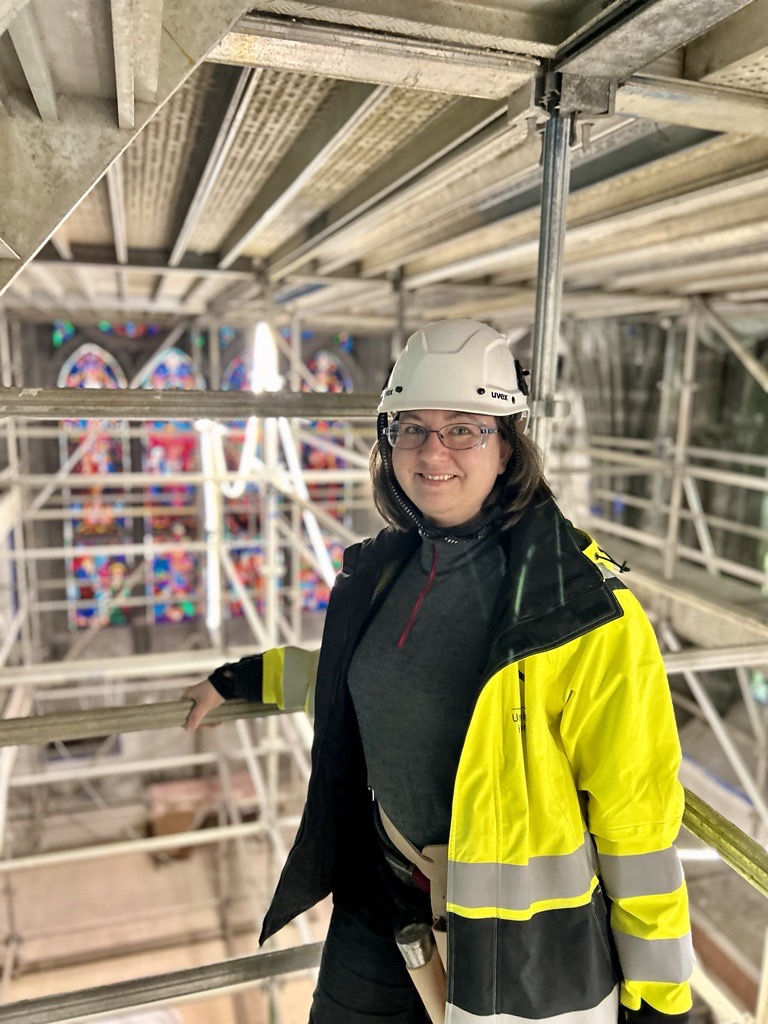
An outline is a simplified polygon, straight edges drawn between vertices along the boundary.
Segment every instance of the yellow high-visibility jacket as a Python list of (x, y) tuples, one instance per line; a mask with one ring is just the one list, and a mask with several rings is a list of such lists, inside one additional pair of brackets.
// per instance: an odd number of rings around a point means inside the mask
[(465, 742), (455, 785), (449, 852), (449, 959), (475, 963), (472, 970), (451, 973), (449, 1020), (454, 1024), (493, 1020), (505, 1024), (542, 1017), (574, 1024), (616, 1024), (618, 995), (614, 959), (619, 956), (621, 1005), (636, 1011), (642, 1002), (666, 1015), (678, 1015), (690, 1009), (691, 942), (685, 882), (673, 843), (680, 828), (684, 797), (677, 776), (680, 754), (667, 680), (652, 628), (631, 592), (610, 576), (609, 562), (592, 542), (582, 554), (601, 567), (624, 614), (556, 647), (512, 661), (501, 660), (480, 694)]
[[(531, 507), (515, 527), (503, 535), (509, 564), (505, 606), (500, 609), (482, 686), (463, 747), (455, 783), (449, 846), (448, 913), (448, 1024), (514, 1024), (533, 1020), (564, 1024), (616, 1024), (616, 1020), (685, 1020), (692, 1003), (689, 986), (692, 958), (686, 889), (673, 843), (682, 823), (683, 793), (677, 778), (680, 754), (667, 679), (652, 628), (634, 596), (611, 571), (611, 561), (585, 536), (572, 529), (551, 500)], [(303, 821), (264, 925), (262, 940), (332, 890), (340, 900), (363, 901), (371, 882), (360, 862), (380, 855), (371, 826), (364, 755), (345, 677), (356, 642), (394, 578), (419, 544), (418, 535), (385, 533), (350, 549), (330, 602), (317, 673), (313, 770)], [(289, 647), (263, 656), (263, 692), (251, 694), (287, 707), (301, 704), (314, 658)]]

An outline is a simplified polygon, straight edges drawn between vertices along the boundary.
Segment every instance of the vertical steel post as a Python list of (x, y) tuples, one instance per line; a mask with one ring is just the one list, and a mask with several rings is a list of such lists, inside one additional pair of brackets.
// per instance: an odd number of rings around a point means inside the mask
[(198, 438), (201, 466), (205, 478), (201, 489), (203, 500), (203, 525), (206, 549), (204, 561), (205, 591), (205, 619), (211, 644), (214, 648), (221, 649), (223, 644), (222, 620), (223, 604), (220, 558), (224, 540), (223, 523), (223, 503), (221, 489), (215, 479), (216, 473), (214, 445), (220, 443), (220, 439), (214, 437), (214, 433), (222, 428), (209, 420), (198, 425)]
[[(30, 635), (30, 598), (27, 561), (17, 558), (9, 572), (14, 572), (17, 612), (13, 623), (8, 624), (10, 637), (15, 632), (20, 634), (23, 664), (30, 664), (33, 660), (32, 639)], [(16, 418), (9, 418), (6, 427), (7, 454), (12, 494), (12, 514), (14, 521), (11, 531), (14, 552), (23, 554), (25, 545), (22, 494), (18, 483), (19, 471), (19, 443)], [(0, 853), (3, 853), (6, 832), (9, 780), (17, 758), (18, 747), (9, 747), (0, 752)], [(14, 369), (8, 322), (4, 311), (0, 310), (0, 376), (3, 386), (12, 386), (14, 382)], [(11, 691), (2, 708), (3, 717), (16, 717), (30, 714), (33, 691), (18, 687)], [(3, 966), (2, 983), (4, 987), (14, 962), (18, 944), (14, 941), (10, 943)], [(14, 339), (18, 343), (18, 332)], [(21, 347), (17, 344), (17, 355)], [(15, 629), (16, 620), (20, 628)], [(13, 647), (9, 646), (8, 655)]]
[(279, 513), (279, 500), (273, 482), (278, 472), (278, 423), (273, 417), (262, 421), (262, 437), (264, 461), (268, 471), (268, 478), (262, 482), (262, 499), (261, 503), (264, 595), (264, 620), (269, 646), (274, 647), (279, 646), (278, 625), (278, 606), (282, 576), (276, 519)]
[(663, 571), (665, 579), (672, 579), (676, 565), (685, 472), (690, 434), (695, 387), (696, 363), (698, 340), (698, 319), (696, 311), (693, 307), (689, 314), (686, 327), (686, 337), (679, 402), (678, 418), (675, 442), (673, 472)]
[(405, 293), (402, 266), (396, 272), (392, 280), (392, 284), (396, 302), (396, 322), (390, 345), (390, 359), (394, 363), (405, 347), (406, 340), (405, 317)]
[(7, 316), (3, 310), (0, 310), (0, 381), (5, 388), (13, 386), (13, 365), (11, 353), (9, 330)]
[[(263, 459), (269, 475), (260, 486), (260, 503), (263, 563), (262, 575), (264, 591), (264, 621), (269, 647), (279, 646), (278, 620), (282, 574), (279, 565), (280, 554), (276, 520), (279, 513), (279, 498), (274, 483), (278, 470), (279, 445), (277, 419), (268, 417), (261, 422), (262, 432)], [(273, 325), (274, 310), (272, 282), (266, 273), (263, 279), (263, 288), (265, 303), (265, 321), (269, 329), (271, 344), (277, 353), (276, 337), (278, 332)], [(265, 391), (277, 387), (274, 380), (266, 383)]]
[(219, 326), (217, 323), (209, 322), (205, 326), (205, 332), (207, 337), (208, 353), (208, 368), (209, 388), (214, 389), (221, 389), (221, 349), (219, 335)]
[[(654, 454), (657, 459), (666, 461), (670, 454), (671, 436), (672, 404), (676, 355), (676, 339), (677, 323), (671, 319), (661, 323), (666, 331), (662, 380), (658, 386), (660, 393), (659, 410)], [(653, 510), (648, 519), (648, 525), (652, 534), (660, 536), (663, 534), (662, 508), (667, 497), (667, 481), (664, 472), (657, 472), (653, 478), (651, 488), (651, 495)]]
[[(23, 613), (21, 628), (21, 647), (23, 664), (31, 664), (34, 659), (33, 652), (34, 640), (39, 640), (39, 629), (35, 638), (31, 631), (30, 612), (31, 602), (29, 567), (23, 556), (26, 546), (26, 534), (23, 517), (24, 497), (19, 482), (21, 471), (19, 442), (16, 419), (10, 418), (7, 422), (7, 450), (13, 500), (13, 515), (15, 520), (12, 532), (14, 554), (18, 557), (14, 560), (17, 606)], [(0, 357), (3, 384), (8, 379), (10, 387), (15, 383), (22, 383), (21, 371), (21, 352), (20, 325), (15, 321), (11, 332), (3, 313), (3, 327), (0, 331)]]
[(543, 172), (537, 286), (533, 340), (531, 388), (534, 405), (534, 414), (531, 426), (531, 437), (541, 450), (545, 465), (551, 436), (557, 364), (557, 342), (559, 337), (563, 257), (570, 162), (570, 137), (574, 114), (562, 115), (556, 107), (551, 113), (545, 129), (543, 147)]
[[(302, 619), (301, 569), (301, 555), (294, 545), (290, 554), (290, 596), (289, 600), (290, 624), (297, 644), (301, 643)], [(295, 392), (301, 391), (302, 343), (301, 319), (298, 313), (293, 313), (291, 320), (291, 357), (289, 379), (290, 391)], [(290, 523), (294, 536), (300, 535), (302, 526), (302, 511), (295, 502), (291, 502), (290, 511)], [(291, 420), (291, 431), (296, 449), (299, 450), (299, 421)]]

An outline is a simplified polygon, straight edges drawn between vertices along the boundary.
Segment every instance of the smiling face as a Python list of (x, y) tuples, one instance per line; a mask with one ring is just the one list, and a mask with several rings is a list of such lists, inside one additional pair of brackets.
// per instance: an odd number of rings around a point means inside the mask
[[(443, 445), (436, 433), (430, 433), (422, 446), (416, 449), (393, 448), (392, 453), (392, 467), (399, 485), (410, 500), (429, 520), (441, 527), (457, 527), (467, 523), (476, 517), (494, 486), (498, 476), (505, 468), (511, 453), (510, 445), (497, 434), (487, 436), (485, 446), (466, 450), (452, 450)], [(496, 427), (496, 420), (491, 416), (441, 410), (404, 411), (398, 419), (403, 425), (418, 424), (429, 430), (437, 430), (455, 422), (472, 423), (487, 427)]]

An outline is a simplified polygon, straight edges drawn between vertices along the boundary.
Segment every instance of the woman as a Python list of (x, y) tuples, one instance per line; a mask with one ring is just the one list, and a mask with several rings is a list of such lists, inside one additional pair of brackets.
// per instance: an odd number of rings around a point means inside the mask
[[(302, 824), (264, 923), (262, 941), (332, 891), (334, 908), (310, 1018), (313, 1024), (420, 1023), (428, 1020), (392, 937), (406, 923), (439, 918), (436, 880), (430, 885), (420, 868), (447, 856), (447, 1020), (455, 1024), (511, 1024), (531, 1020), (574, 1024), (655, 1023), (688, 1020), (691, 951), (685, 887), (673, 843), (681, 822), (684, 797), (676, 777), (680, 754), (664, 667), (649, 622), (598, 546), (563, 519), (542, 477), (534, 448), (522, 432), (527, 410), (525, 379), (502, 336), (474, 320), (447, 320), (429, 325), (409, 339), (381, 399), (378, 438), (371, 461), (375, 502), (389, 528), (348, 550), (329, 605), (316, 675), (313, 770)], [(243, 696), (291, 706), (316, 672), (311, 656), (286, 648), (223, 667), (185, 694), (195, 700), (188, 729), (225, 697)]]

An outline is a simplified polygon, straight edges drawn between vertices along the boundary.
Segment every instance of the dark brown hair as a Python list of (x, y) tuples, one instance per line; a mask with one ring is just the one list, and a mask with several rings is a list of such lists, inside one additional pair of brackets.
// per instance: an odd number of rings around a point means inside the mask
[[(509, 528), (519, 520), (534, 497), (544, 498), (552, 496), (544, 477), (539, 450), (529, 438), (518, 430), (515, 424), (515, 417), (496, 417), (500, 437), (510, 444), (512, 451), (506, 467), (486, 501), (486, 507), (497, 503), (503, 507), (505, 514), (501, 522), (501, 529)], [(374, 504), (379, 513), (389, 526), (402, 531), (413, 528), (415, 522), (404, 509), (393, 484), (389, 443), (385, 437), (379, 437), (372, 450), (370, 458), (370, 469)]]

